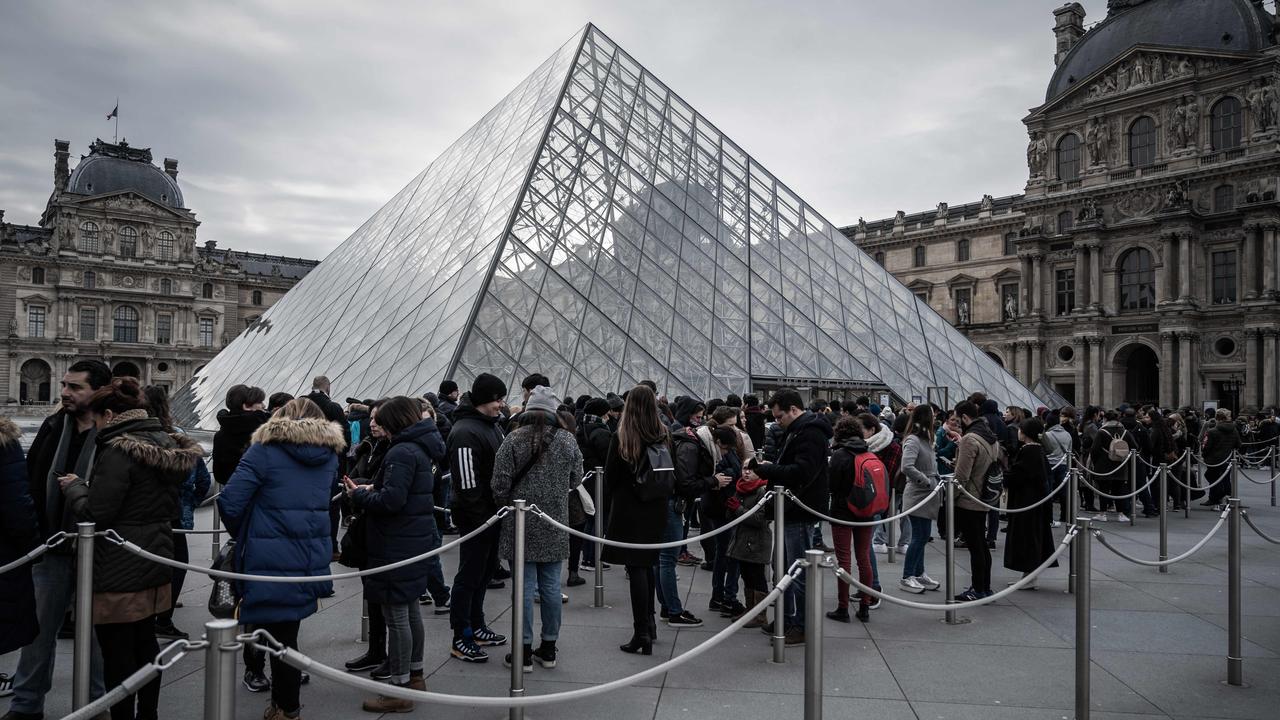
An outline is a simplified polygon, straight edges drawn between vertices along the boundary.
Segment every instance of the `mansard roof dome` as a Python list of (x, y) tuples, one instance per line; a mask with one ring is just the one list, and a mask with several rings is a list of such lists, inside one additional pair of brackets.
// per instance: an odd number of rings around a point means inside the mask
[(65, 189), (69, 192), (86, 195), (96, 195), (124, 191), (133, 191), (160, 204), (175, 208), (184, 208), (184, 199), (176, 179), (151, 163), (152, 158), (150, 149), (132, 148), (122, 140), (118, 145), (97, 140), (90, 147), (90, 155), (82, 158), (70, 176)]
[(1057, 67), (1047, 88), (1046, 101), (1053, 100), (1087, 77), (1110, 64), (1135, 45), (1141, 44), (1237, 53), (1257, 52), (1275, 44), (1271, 37), (1272, 17), (1259, 4), (1246, 0), (1146, 0), (1142, 2), (1115, 3), (1108, 17), (1084, 35)]

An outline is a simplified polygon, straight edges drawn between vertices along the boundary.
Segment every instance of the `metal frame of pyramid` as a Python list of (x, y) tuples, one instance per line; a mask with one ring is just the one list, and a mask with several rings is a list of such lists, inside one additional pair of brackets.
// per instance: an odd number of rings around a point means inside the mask
[(885, 389), (904, 400), (942, 386), (955, 398), (979, 389), (1003, 404), (1037, 405), (1035, 396), (599, 30), (589, 24), (530, 75), (180, 390), (173, 403), (180, 420), (209, 429), (230, 385), (246, 383), (272, 390), (304, 391), (313, 375), (328, 375), (338, 396), (370, 397), (433, 390), (447, 377), (464, 387), (480, 372), (494, 373), (514, 389), (520, 377), (535, 371), (548, 375), (557, 391), (602, 395), (651, 378), (669, 395), (717, 396), (782, 384)]

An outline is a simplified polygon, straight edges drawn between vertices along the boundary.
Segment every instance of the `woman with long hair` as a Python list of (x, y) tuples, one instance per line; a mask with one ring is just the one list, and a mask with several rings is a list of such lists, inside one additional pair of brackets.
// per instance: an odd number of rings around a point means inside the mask
[[(170, 560), (174, 555), (172, 520), (179, 509), (179, 490), (203, 452), (193, 439), (166, 431), (160, 421), (150, 415), (140, 386), (133, 378), (118, 378), (94, 392), (88, 404), (98, 430), (91, 480), (68, 474), (58, 478), (71, 515), (80, 521), (93, 522), (102, 530), (114, 529), (123, 539)], [(104, 661), (104, 683), (114, 688), (158, 654), (154, 617), (172, 606), (172, 575), (169, 566), (153, 563), (112, 544), (101, 541), (94, 550), (93, 621)], [(137, 712), (133, 695), (111, 707), (112, 720), (156, 719), (161, 680), (157, 677), (137, 692)]]
[[(505, 437), (495, 456), (492, 487), (496, 501), (501, 507), (515, 500), (524, 500), (561, 524), (569, 524), (568, 494), (581, 483), (583, 472), (581, 452), (573, 433), (563, 428), (557, 410), (560, 404), (550, 387), (538, 386), (532, 389), (523, 411), (517, 418), (518, 426)], [(524, 652), (522, 658), (523, 669), (529, 671), (535, 661), (544, 668), (555, 668), (557, 660), (557, 645), (562, 616), (561, 567), (569, 555), (569, 534), (543, 522), (533, 522), (526, 525), (523, 557), (525, 580), (522, 602), (524, 607), (522, 634)], [(503, 522), (498, 552), (515, 563), (514, 517)], [(540, 646), (533, 648), (533, 609), (535, 592), (540, 596)], [(509, 653), (503, 663), (509, 667), (512, 659)], [(566, 413), (568, 422), (573, 423), (573, 415)]]
[[(648, 448), (659, 444), (671, 452), (668, 428), (660, 419), (655, 392), (645, 385), (637, 385), (627, 393), (617, 432), (611, 439), (605, 469), (606, 496), (610, 501), (606, 539), (632, 543), (660, 543), (667, 523), (668, 497), (642, 497), (637, 479), (650, 470)], [(605, 546), (603, 561), (627, 565), (633, 621), (633, 637), (619, 649), (629, 653), (652, 654), (652, 645), (656, 637), (654, 567), (658, 558), (657, 550), (642, 550)]]
[[(902, 504), (904, 508), (912, 508), (925, 499), (940, 482), (934, 450), (934, 414), (931, 405), (919, 405), (913, 411), (908, 422), (903, 448), (901, 467), (906, 480)], [(924, 562), (925, 546), (931, 535), (931, 523), (938, 517), (940, 498), (936, 493), (929, 502), (910, 513), (910, 540), (904, 561), (900, 585), (906, 591), (919, 594), (927, 590), (937, 590), (941, 585), (925, 573)]]
[[(291, 576), (328, 574), (331, 557), (329, 507), (331, 486), (345, 442), (340, 426), (326, 420), (319, 406), (305, 397), (289, 401), (253, 433), (250, 446), (218, 498), (216, 505), (236, 542), (237, 571), (248, 574)], [(286, 583), (240, 582), (239, 620), (244, 625), (262, 629), (286, 646), (297, 650), (300, 621), (319, 610), (318, 601), (332, 592), (332, 582)], [(271, 660), (271, 697), (263, 720), (282, 720), (299, 717), (302, 673), (273, 656)]]
[[(375, 417), (391, 441), (383, 462), (369, 484), (358, 484), (347, 476), (342, 479), (355, 508), (367, 514), (366, 539), (369, 568), (376, 568), (410, 558), (431, 549), (439, 539), (434, 516), (434, 463), (446, 458), (445, 444), (433, 420), (425, 418), (416, 398), (397, 396), (379, 405)], [(425, 559), (403, 567), (362, 578), (364, 591), (369, 602), (381, 604), (387, 630), (390, 682), (398, 686), (425, 691), (424, 659), (425, 638), (418, 599), (427, 588), (430, 565)], [(362, 709), (372, 713), (410, 712), (413, 702), (382, 695), (363, 702)]]

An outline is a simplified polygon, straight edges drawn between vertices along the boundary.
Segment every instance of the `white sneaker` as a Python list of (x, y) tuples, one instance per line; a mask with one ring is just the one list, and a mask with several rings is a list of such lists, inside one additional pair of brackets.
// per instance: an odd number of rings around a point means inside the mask
[(873, 552), (880, 554), (887, 554), (888, 550), (887, 544), (883, 543), (873, 543)]
[(897, 552), (905, 555), (908, 549), (908, 545), (903, 544), (905, 545), (902, 545), (898, 546)]
[(1129, 522), (1129, 518), (1123, 513), (1118, 513), (1117, 522), (1125, 523)]
[(934, 591), (938, 590), (942, 585), (925, 574), (915, 577), (916, 581), (927, 590)]
[(925, 587), (913, 577), (907, 577), (900, 580), (900, 587), (905, 591), (916, 594), (924, 593)]
[(1092, 518), (1093, 521), (1098, 522), (1108, 522), (1108, 517), (1106, 513), (1099, 513)]
[(1060, 521), (1054, 520), (1055, 521), (1051, 521), (1051, 528), (1059, 528), (1063, 525)]

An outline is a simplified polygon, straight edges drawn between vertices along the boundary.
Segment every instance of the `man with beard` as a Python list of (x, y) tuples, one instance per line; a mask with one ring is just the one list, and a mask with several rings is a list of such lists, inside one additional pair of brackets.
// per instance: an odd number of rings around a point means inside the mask
[[(59, 484), (59, 477), (72, 474), (82, 478), (90, 477), (95, 451), (96, 428), (89, 410), (89, 400), (96, 390), (112, 382), (110, 369), (102, 362), (87, 360), (73, 363), (61, 379), (61, 408), (43, 422), (28, 452), (27, 465), (30, 493), (39, 518), (41, 538), (59, 531), (75, 532), (75, 524), (67, 510)], [(40, 720), (43, 716), (44, 697), (51, 688), (58, 630), (74, 599), (76, 569), (72, 543), (66, 541), (49, 552), (31, 568), (37, 604), (39, 633), (34, 641), (23, 648), (13, 680), (14, 695), (9, 711), (1, 720)], [(90, 696), (95, 699), (104, 694), (102, 659), (95, 635), (91, 632)]]

